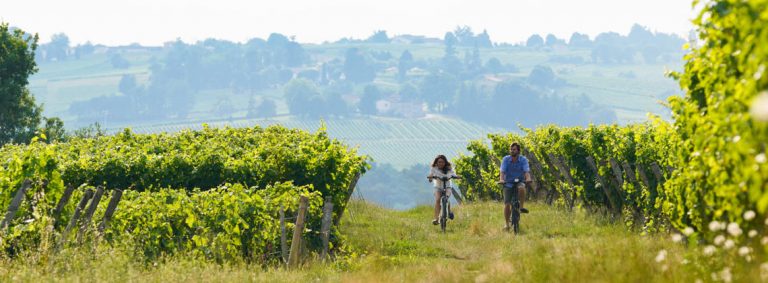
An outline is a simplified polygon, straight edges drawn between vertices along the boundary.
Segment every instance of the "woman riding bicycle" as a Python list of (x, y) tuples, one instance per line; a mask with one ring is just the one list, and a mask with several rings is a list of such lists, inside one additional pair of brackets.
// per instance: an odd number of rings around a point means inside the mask
[[(440, 210), (440, 202), (441, 194), (440, 190), (444, 189), (442, 178), (450, 178), (445, 185), (446, 193), (450, 198), (451, 193), (452, 183), (450, 180), (451, 177), (458, 179), (459, 178), (448, 161), (445, 155), (440, 154), (434, 159), (432, 163), (430, 172), (427, 178), (434, 184), (434, 195), (435, 199), (434, 216), (432, 223), (435, 225), (439, 224), (438, 218)], [(450, 212), (450, 204), (447, 209), (449, 210), (448, 218), (453, 219), (454, 217), (453, 212)]]

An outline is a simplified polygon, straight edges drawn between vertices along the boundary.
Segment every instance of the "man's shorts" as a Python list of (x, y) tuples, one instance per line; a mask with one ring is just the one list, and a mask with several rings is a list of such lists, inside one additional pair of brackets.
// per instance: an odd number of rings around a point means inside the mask
[(519, 182), (521, 183), (517, 183), (517, 189), (505, 186), (503, 186), (503, 191), (504, 203), (507, 204), (512, 204), (513, 198), (517, 198), (517, 191), (521, 188), (525, 189), (525, 187), (526, 187), (524, 182)]

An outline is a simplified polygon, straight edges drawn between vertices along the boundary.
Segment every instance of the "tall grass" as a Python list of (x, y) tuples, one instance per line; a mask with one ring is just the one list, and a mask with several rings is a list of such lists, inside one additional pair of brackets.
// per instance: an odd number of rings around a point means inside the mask
[[(528, 205), (532, 212), (522, 218), (522, 234), (517, 236), (502, 231), (502, 206), (498, 203), (480, 203), (455, 207), (456, 219), (449, 223), (447, 234), (440, 233), (438, 227), (431, 225), (431, 208), (423, 206), (407, 211), (395, 211), (355, 200), (351, 205), (340, 228), (347, 238), (348, 253), (327, 264), (310, 256), (298, 270), (287, 270), (281, 267), (267, 267), (239, 262), (220, 264), (180, 255), (150, 263), (131, 257), (130, 249), (119, 245), (112, 247), (104, 243), (96, 247), (88, 246), (63, 251), (55, 255), (19, 257), (0, 261), (0, 282), (23, 281), (49, 281), (188, 282), (297, 282), (320, 281), (345, 282), (597, 282), (695, 282), (699, 279), (709, 283), (715, 277), (721, 279), (724, 272), (711, 263), (718, 261), (672, 241), (668, 235), (639, 235), (606, 220), (576, 212), (571, 213), (539, 204)], [(729, 270), (733, 281), (757, 282), (762, 280), (758, 264), (740, 263)]]

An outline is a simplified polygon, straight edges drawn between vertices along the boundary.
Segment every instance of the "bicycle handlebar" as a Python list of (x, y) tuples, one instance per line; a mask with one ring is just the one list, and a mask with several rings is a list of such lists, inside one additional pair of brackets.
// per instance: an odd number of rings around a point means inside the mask
[(427, 179), (431, 181), (433, 179), (438, 179), (444, 181), (444, 182), (449, 180), (452, 179), (461, 179), (461, 177), (457, 176), (450, 176), (450, 178), (448, 177), (441, 177), (427, 176)]
[(526, 181), (518, 179), (516, 179), (512, 182), (500, 181), (495, 182), (498, 184), (503, 185), (508, 183), (510, 184), (514, 184), (523, 182), (524, 183), (529, 183), (533, 181)]

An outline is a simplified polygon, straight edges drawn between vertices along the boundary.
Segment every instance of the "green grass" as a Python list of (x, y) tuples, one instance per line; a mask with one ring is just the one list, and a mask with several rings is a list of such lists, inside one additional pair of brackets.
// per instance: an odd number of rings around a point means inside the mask
[[(707, 269), (708, 259), (672, 241), (665, 235), (640, 235), (598, 217), (586, 215), (579, 211), (572, 213), (540, 204), (528, 204), (532, 212), (523, 218), (522, 234), (517, 236), (502, 231), (501, 203), (478, 203), (455, 208), (457, 219), (449, 223), (447, 234), (430, 224), (431, 207), (420, 207), (406, 211), (395, 211), (354, 200), (340, 229), (346, 235), (348, 247), (352, 252), (331, 263), (323, 263), (311, 257), (297, 270), (288, 270), (278, 267), (265, 267), (243, 263), (213, 263), (179, 255), (156, 262), (144, 263), (132, 259), (128, 252), (102, 244), (93, 250), (89, 247), (64, 251), (58, 255), (40, 259), (39, 255), (0, 261), (0, 281), (72, 281), (184, 282), (188, 281), (225, 282), (509, 282), (694, 282), (698, 279), (708, 282), (712, 280), (710, 273), (720, 271)], [(759, 282), (761, 277), (757, 265), (734, 262), (731, 271), (736, 282)], [(667, 251), (666, 259), (658, 263), (656, 258), (661, 250)]]

